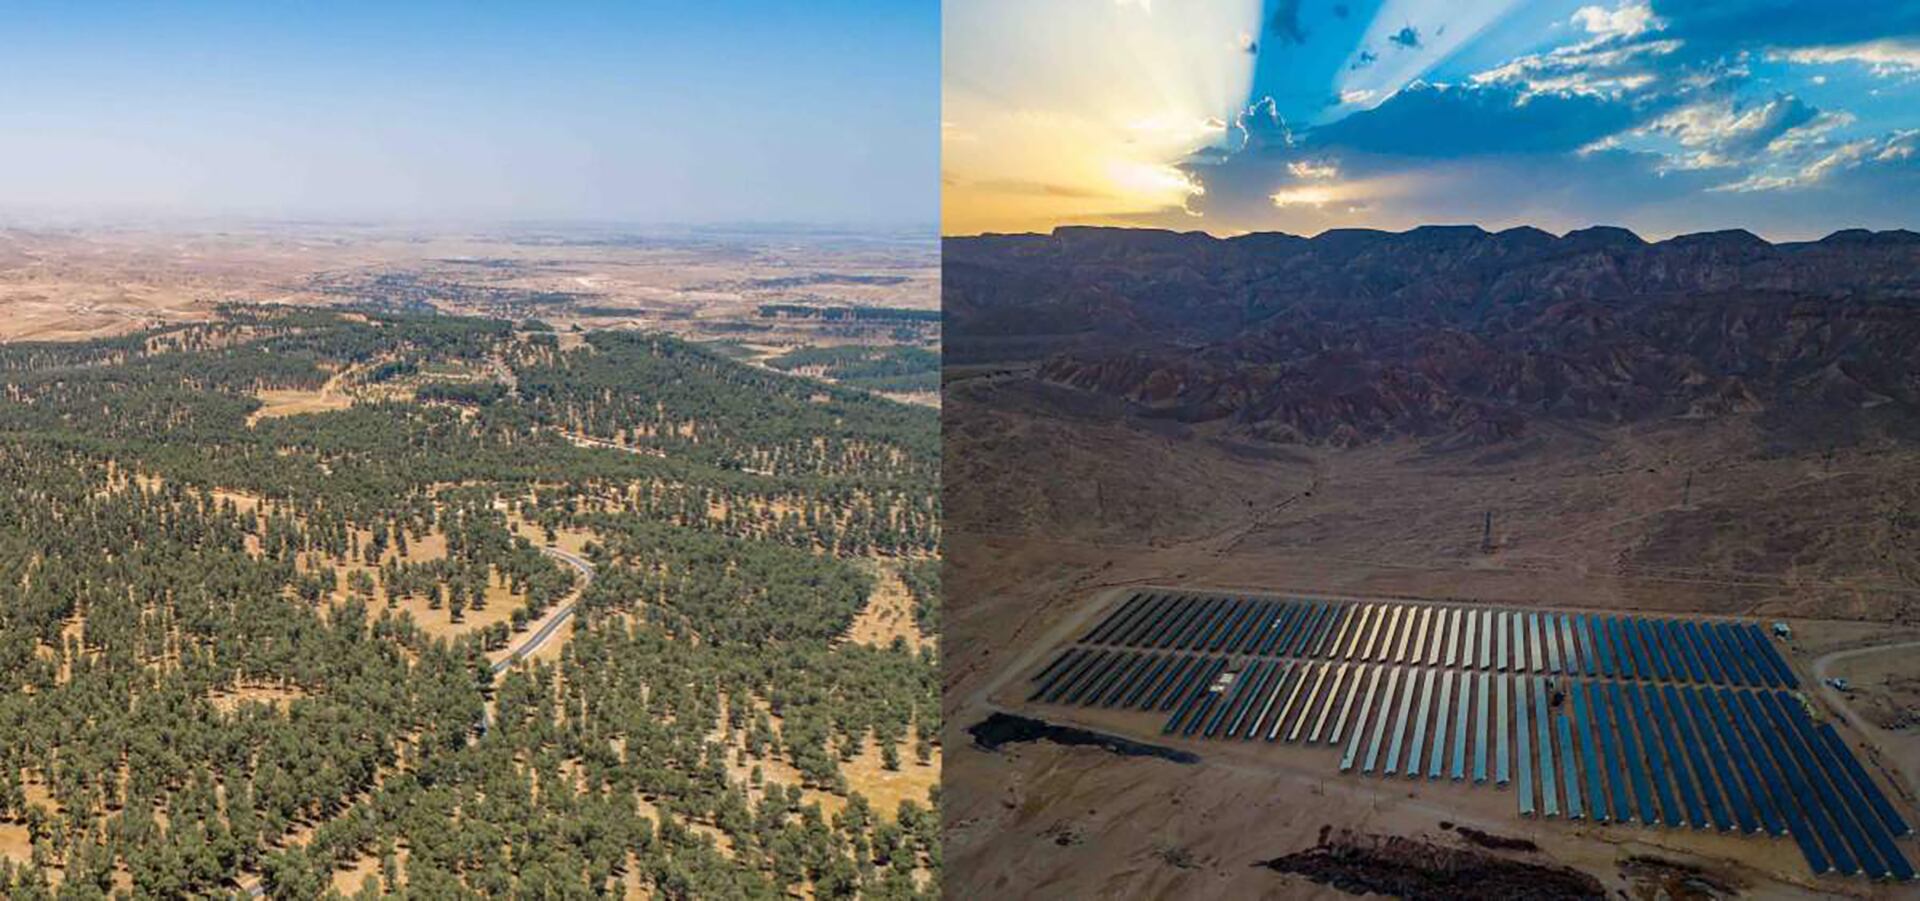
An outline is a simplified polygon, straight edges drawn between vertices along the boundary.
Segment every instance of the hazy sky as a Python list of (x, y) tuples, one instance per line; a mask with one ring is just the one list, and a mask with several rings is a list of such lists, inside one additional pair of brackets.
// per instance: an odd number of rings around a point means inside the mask
[(1772, 238), (1816, 237), (1841, 227), (1920, 226), (1920, 0), (1061, 0), (1051, 4), (975, 0), (947, 6), (943, 123), (945, 231), (1032, 230), (1070, 222), (1141, 224), (1226, 233), (1274, 229), (1308, 234), (1343, 226), (1402, 228), (1425, 223), (1530, 224), (1560, 230), (1600, 223), (1627, 225), (1649, 236), (1741, 226)]
[(119, 215), (455, 219), (580, 219), (649, 222), (771, 221), (932, 225), (938, 214), (938, 0), (625, 2), (7, 2), (0, 16), (0, 217)]

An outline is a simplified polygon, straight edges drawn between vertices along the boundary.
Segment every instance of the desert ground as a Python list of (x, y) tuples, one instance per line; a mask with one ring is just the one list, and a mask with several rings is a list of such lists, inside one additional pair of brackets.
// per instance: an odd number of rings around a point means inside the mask
[[(1135, 418), (1114, 400), (1039, 381), (1018, 366), (949, 370), (945, 409), (948, 527), (945, 784), (949, 871), (959, 890), (1020, 896), (1339, 897), (1338, 879), (1318, 881), (1258, 865), (1279, 856), (1316, 852), (1426, 873), (1439, 896), (1493, 897), (1568, 867), (1623, 897), (1897, 897), (1911, 890), (1856, 878), (1812, 877), (1790, 842), (1518, 817), (1510, 793), (1341, 775), (1332, 754), (1161, 737), (1159, 717), (1024, 704), (1024, 693), (1005, 690), (1096, 614), (1117, 588), (1171, 584), (1229, 590), (1787, 619), (1796, 631), (1788, 657), (1812, 695), (1818, 717), (1831, 721), (1910, 818), (1920, 784), (1920, 733), (1911, 723), (1920, 662), (1904, 650), (1920, 639), (1920, 546), (1913, 541), (1920, 456), (1891, 445), (1805, 451), (1781, 447), (1752, 418), (1669, 419), (1587, 429), (1545, 424), (1522, 442), (1437, 452), (1407, 440), (1349, 449), (1249, 444), (1208, 428)], [(999, 710), (1198, 753), (1194, 764), (1039, 741), (984, 747), (966, 731)], [(1516, 882), (1449, 883), (1476, 866)], [(1485, 835), (1525, 839), (1533, 850), (1489, 847)], [(1834, 675), (1850, 678), (1850, 695), (1813, 685)]]
[[(766, 315), (762, 304), (927, 311), (938, 309), (939, 248), (925, 235), (567, 226), (496, 228), (307, 224), (23, 225), (0, 227), (0, 342), (99, 338), (161, 324), (206, 321), (227, 301), (425, 310), (537, 320), (564, 332), (577, 328), (642, 328), (705, 341), (725, 340), (742, 348), (741, 358), (757, 363), (796, 347), (859, 344), (938, 346), (937, 322), (902, 331), (899, 325), (816, 322)], [(923, 392), (906, 400), (936, 402)]]

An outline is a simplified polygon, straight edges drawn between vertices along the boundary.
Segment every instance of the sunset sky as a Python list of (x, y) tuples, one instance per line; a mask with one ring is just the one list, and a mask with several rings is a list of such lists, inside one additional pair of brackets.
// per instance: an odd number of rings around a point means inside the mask
[(1405, 228), (1424, 223), (1475, 223), (1491, 229), (1526, 224), (1561, 230), (1599, 223), (1624, 225), (1651, 237), (1738, 226), (1775, 239), (1815, 237), (1845, 226), (1920, 228), (1920, 2), (1800, 2), (1796, 0), (1633, 0), (1597, 3), (1557, 0), (1092, 0), (968, 0), (946, 4), (942, 128), (945, 233), (1043, 230), (1070, 223), (1158, 226), (1230, 234), (1266, 229), (1311, 234), (1333, 227)]

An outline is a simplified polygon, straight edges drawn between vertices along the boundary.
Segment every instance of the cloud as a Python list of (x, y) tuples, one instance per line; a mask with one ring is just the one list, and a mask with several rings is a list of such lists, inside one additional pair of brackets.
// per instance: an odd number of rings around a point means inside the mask
[(1790, 132), (1814, 122), (1820, 111), (1793, 95), (1777, 94), (1764, 102), (1744, 103), (1724, 98), (1711, 99), (1679, 108), (1653, 121), (1639, 130), (1641, 135), (1661, 135), (1672, 138), (1690, 154), (1681, 160), (1683, 167), (1694, 168), (1728, 165), (1751, 159)]
[(1298, 160), (1287, 163), (1287, 170), (1294, 177), (1298, 179), (1328, 179), (1337, 178), (1339, 174), (1338, 167), (1331, 162), (1304, 160)]
[[(1680, 41), (1668, 39), (1630, 40), (1616, 35), (1569, 45), (1541, 53), (1525, 55), (1470, 76), (1474, 83), (1516, 85), (1529, 94), (1552, 93), (1575, 93), (1616, 98), (1654, 88), (1672, 89), (1672, 77), (1680, 67), (1671, 58), (1683, 47)], [(1725, 67), (1701, 67), (1691, 87), (1712, 87), (1726, 79)]]
[(1403, 49), (1418, 49), (1421, 45), (1420, 33), (1412, 26), (1408, 25), (1388, 37), (1388, 41), (1393, 44)]
[(1414, 157), (1454, 157), (1487, 154), (1570, 152), (1632, 126), (1645, 114), (1636, 104), (1575, 92), (1530, 94), (1520, 87), (1501, 84), (1436, 85), (1415, 81), (1377, 106), (1313, 130), (1307, 137), (1308, 145)]
[[(1920, 71), (1920, 40), (1902, 39), (1885, 39), (1842, 45), (1830, 45), (1806, 47), (1769, 53), (1769, 58), (1803, 64), (1826, 64), (1857, 63), (1866, 65), (1873, 74), (1885, 77), (1904, 75)], [(1816, 82), (1824, 76), (1816, 76)]]
[(1628, 2), (1610, 10), (1599, 6), (1585, 6), (1576, 11), (1571, 21), (1588, 33), (1600, 38), (1637, 36), (1660, 24), (1649, 3), (1643, 2), (1636, 3)]
[(1267, 31), (1280, 39), (1282, 43), (1304, 44), (1309, 36), (1300, 24), (1300, 10), (1301, 0), (1279, 0), (1267, 24)]
[(1839, 177), (1867, 170), (1864, 176), (1867, 180), (1913, 168), (1911, 164), (1920, 145), (1920, 130), (1900, 130), (1881, 136), (1814, 145), (1794, 157), (1799, 162), (1757, 171), (1745, 178), (1709, 189), (1716, 192), (1745, 193), (1808, 188), (1828, 183)]

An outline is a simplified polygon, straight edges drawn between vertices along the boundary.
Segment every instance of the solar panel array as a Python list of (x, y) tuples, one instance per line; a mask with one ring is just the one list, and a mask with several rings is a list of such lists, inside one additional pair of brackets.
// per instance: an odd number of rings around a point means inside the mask
[(1610, 679), (1797, 688), (1798, 680), (1756, 623), (1368, 602), (1339, 602), (1142, 593), (1129, 598), (1080, 640), (1088, 645), (1401, 663), (1453, 668), (1595, 676)]
[(1129, 598), (1033, 677), (1030, 701), (1164, 713), (1163, 733), (1223, 740), (1282, 742), (1338, 750), (1341, 772), (1510, 785), (1522, 815), (1792, 837), (1815, 874), (1835, 872), (1909, 881), (1915, 872), (1893, 839), (1913, 832), (1829, 724), (1814, 724), (1794, 691), (1799, 683), (1771, 641), (1752, 623), (1404, 604), (1141, 593)]

